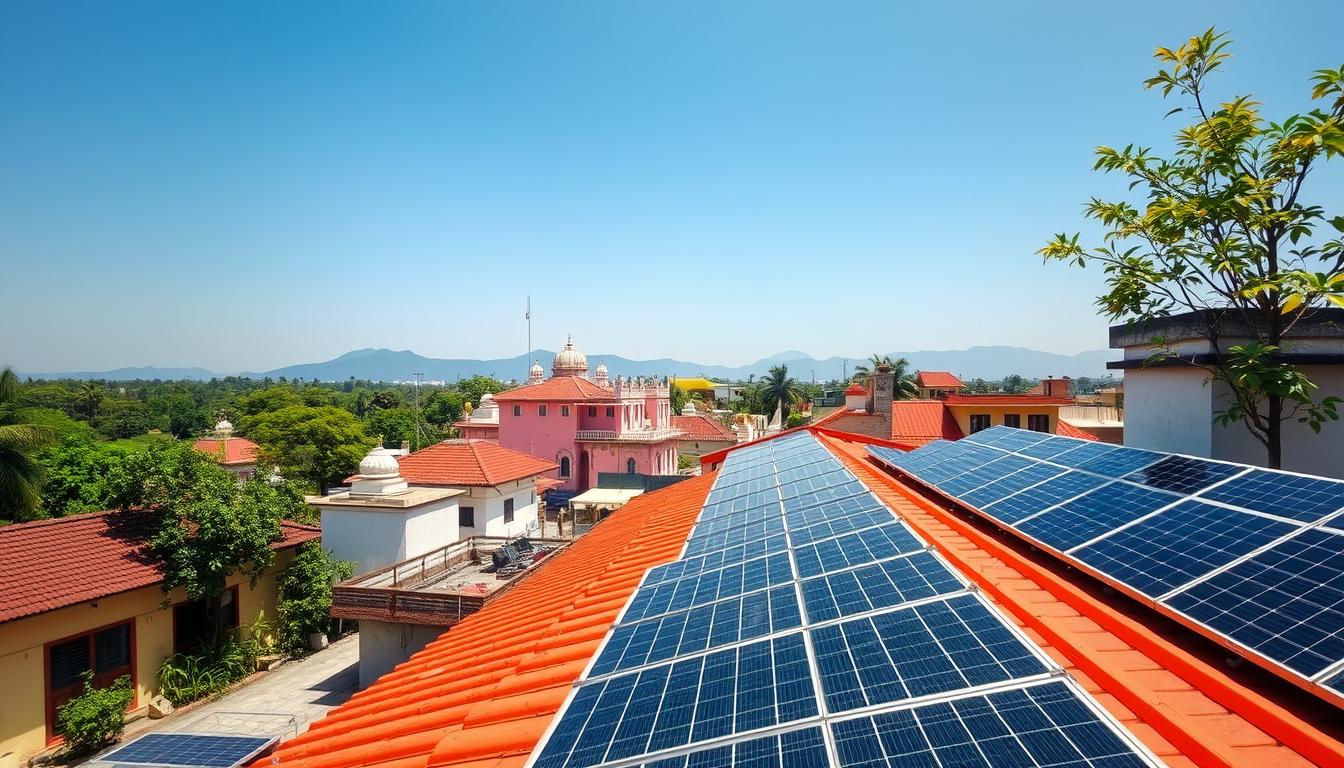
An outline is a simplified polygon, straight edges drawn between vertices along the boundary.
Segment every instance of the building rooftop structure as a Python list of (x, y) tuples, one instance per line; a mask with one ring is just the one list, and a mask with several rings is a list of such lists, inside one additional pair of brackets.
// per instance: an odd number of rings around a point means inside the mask
[(682, 433), (681, 440), (697, 441), (736, 441), (736, 434), (720, 420), (714, 417), (702, 414), (696, 414), (692, 415), (684, 413), (680, 415), (673, 415), (671, 421), (672, 428)]
[[(1252, 664), (1228, 665), (1229, 649), (1017, 539), (877, 463), (867, 449), (891, 442), (805, 427), (705, 456), (705, 475), (636, 498), (518, 584), (257, 765), (309, 768), (506, 768), (597, 765), (853, 765), (964, 764), (1309, 766), (1344, 763), (1344, 721), (1335, 702), (1326, 701)], [(766, 623), (710, 621), (706, 610), (736, 616), (748, 600)], [(740, 506), (755, 492), (784, 497)], [(1018, 672), (1004, 672), (1010, 647)]]
[(522, 452), (503, 447), (488, 440), (466, 439), (449, 439), (399, 458), (395, 468), (407, 483), (417, 486), (450, 486), (454, 487), (495, 486), (528, 477), (538, 476), (556, 469), (557, 465)]
[(215, 425), (214, 436), (197, 440), (193, 445), (196, 450), (210, 455), (223, 466), (252, 465), (256, 463), (259, 445), (245, 438), (233, 436), (233, 426), (228, 420), (221, 420)]
[(945, 389), (958, 389), (964, 386), (962, 380), (951, 372), (943, 371), (917, 371), (915, 378), (916, 386), (920, 388)]
[[(152, 534), (152, 513), (141, 510), (108, 510), (0, 527), (0, 623), (103, 598), (160, 583), (163, 576), (142, 550)], [(320, 538), (319, 528), (285, 521), (281, 525), (282, 538), (271, 545), (277, 550)]]

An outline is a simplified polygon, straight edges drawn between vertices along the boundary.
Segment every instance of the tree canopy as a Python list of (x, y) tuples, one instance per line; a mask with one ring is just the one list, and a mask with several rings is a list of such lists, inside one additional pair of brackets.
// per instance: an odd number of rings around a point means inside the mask
[(48, 427), (31, 421), (20, 400), (20, 390), (17, 378), (11, 369), (5, 368), (0, 374), (0, 520), (13, 520), (28, 519), (38, 509), (43, 470), (36, 458), (37, 451), (55, 440), (57, 434)]
[(280, 466), (282, 477), (301, 478), (315, 485), (321, 494), (325, 494), (329, 485), (354, 472), (372, 444), (359, 421), (349, 411), (331, 406), (315, 407), (296, 405), (258, 415), (248, 421), (248, 435), (259, 447), (259, 463)]

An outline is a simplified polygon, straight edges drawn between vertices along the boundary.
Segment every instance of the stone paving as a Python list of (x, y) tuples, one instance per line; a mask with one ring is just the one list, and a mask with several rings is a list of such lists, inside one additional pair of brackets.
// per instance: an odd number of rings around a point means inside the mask
[(284, 740), (300, 733), (328, 710), (345, 702), (356, 690), (358, 682), (358, 634), (343, 638), (321, 651), (300, 659), (289, 661), (222, 697), (158, 720), (143, 719), (128, 727), (125, 738), (155, 731), (279, 735)]

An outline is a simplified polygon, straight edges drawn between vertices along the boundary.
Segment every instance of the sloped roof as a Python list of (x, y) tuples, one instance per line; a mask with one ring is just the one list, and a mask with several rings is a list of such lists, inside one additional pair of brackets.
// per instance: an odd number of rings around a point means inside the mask
[(917, 387), (932, 388), (959, 388), (964, 386), (963, 382), (956, 376), (950, 372), (942, 371), (918, 371), (915, 378)]
[(193, 446), (195, 450), (211, 455), (221, 464), (226, 466), (235, 465), (255, 464), (259, 446), (251, 441), (241, 437), (229, 437), (228, 439), (214, 438), (205, 438), (196, 441)]
[(844, 396), (859, 395), (867, 395), (866, 387), (856, 382), (850, 384), (844, 391)]
[(1051, 396), (1032, 394), (962, 394), (948, 394), (943, 401), (949, 405), (1010, 405), (1033, 406), (1048, 406), (1055, 405), (1064, 406), (1073, 404), (1073, 398), (1066, 396)]
[(552, 377), (536, 384), (527, 385), (496, 394), (494, 398), (497, 403), (536, 401), (572, 403), (593, 400), (617, 400), (614, 390), (602, 387), (583, 377), (565, 375)]
[[(280, 765), (298, 768), (521, 768), (538, 744), (648, 567), (676, 559), (717, 474), (711, 473), (637, 498), (506, 594), (455, 627), (415, 656), (253, 767)], [(890, 509), (970, 581), (1145, 746), (1170, 766), (1223, 765), (1305, 766), (1344, 763), (1340, 719), (1322, 710), (1320, 701), (1257, 669), (1226, 666), (1224, 652), (1199, 636), (1089, 581), (1088, 577), (949, 512), (867, 461), (862, 443), (830, 430), (808, 430)]]
[(504, 594), (460, 622), (439, 639), (314, 724), (306, 733), (284, 744), (256, 765), (278, 764), (306, 768), (469, 766), (522, 766), (648, 568), (676, 559), (715, 477), (710, 473), (634, 499)]
[(736, 434), (721, 422), (713, 417), (698, 414), (696, 415), (672, 415), (672, 427), (684, 433), (678, 440), (689, 441), (736, 441)]
[(557, 464), (484, 440), (457, 439), (444, 441), (399, 458), (400, 473), (405, 480), (414, 485), (492, 486), (546, 473), (557, 468)]
[(1093, 441), (1100, 440), (1097, 436), (1082, 430), (1071, 424), (1063, 419), (1058, 419), (1057, 422), (1056, 434), (1063, 436)]
[(963, 437), (962, 431), (942, 400), (903, 400), (893, 402), (891, 417), (891, 439), (897, 442), (918, 446), (940, 439), (954, 440)]
[[(152, 532), (149, 512), (110, 510), (0, 527), (0, 622), (5, 622), (161, 583), (162, 577), (156, 567), (141, 555), (141, 549)], [(283, 521), (282, 538), (272, 546), (279, 550), (321, 537), (319, 528)]]

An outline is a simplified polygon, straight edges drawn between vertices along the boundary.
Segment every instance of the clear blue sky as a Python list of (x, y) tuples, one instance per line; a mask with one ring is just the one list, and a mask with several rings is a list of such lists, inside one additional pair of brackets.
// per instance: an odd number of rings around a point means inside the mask
[[(1079, 206), (1089, 195), (1119, 192), (1118, 182), (1090, 172), (1094, 144), (1164, 144), (1177, 124), (1158, 95), (1141, 89), (1156, 44), (1174, 45), (1213, 23), (1234, 33), (1236, 57), (1214, 86), (1218, 95), (1253, 91), (1276, 117), (1308, 108), (1308, 73), (1344, 61), (1344, 3), (1297, 4), (1291, 14), (1266, 13), (1265, 3), (984, 4), (812, 3), (183, 3), (7, 1), (0, 8), (0, 284), (0, 361), (25, 370), (99, 369), (123, 365), (200, 365), (224, 372), (319, 360), (365, 345), (403, 348), (438, 357), (509, 357), (525, 350), (524, 296), (533, 295), (535, 345), (555, 349), (571, 331), (584, 351), (738, 364), (789, 348), (826, 356), (1006, 343), (1068, 353), (1105, 347), (1105, 323), (1092, 308), (1100, 276), (1038, 261), (1033, 254), (1054, 231), (1085, 229)], [(1338, 213), (1344, 167), (1316, 178), (1314, 199)]]

